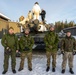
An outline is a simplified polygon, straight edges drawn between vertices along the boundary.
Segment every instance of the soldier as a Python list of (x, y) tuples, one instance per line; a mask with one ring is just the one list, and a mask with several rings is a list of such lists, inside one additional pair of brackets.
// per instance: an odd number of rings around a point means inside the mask
[(37, 19), (39, 20), (39, 16), (41, 12), (41, 9), (38, 2), (35, 2), (35, 3), (32, 10), (33, 14), (33, 18), (34, 20)]
[(30, 31), (27, 27), (25, 30), (24, 36), (21, 37), (19, 43), (20, 41), (19, 45), (21, 50), (21, 58), (20, 67), (18, 71), (19, 71), (23, 70), (25, 57), (27, 57), (28, 61), (28, 67), (29, 71), (32, 71), (32, 49), (34, 42), (33, 38), (29, 35), (29, 31)]
[(71, 32), (69, 31), (67, 31), (66, 36), (66, 37), (62, 39), (61, 44), (61, 49), (62, 51), (61, 52), (63, 55), (62, 70), (62, 73), (65, 73), (66, 66), (67, 60), (68, 58), (69, 68), (69, 72), (72, 74), (74, 74), (73, 69), (72, 71), (73, 65), (73, 58), (75, 53), (76, 55), (76, 51), (74, 51), (75, 49), (75, 39), (71, 36)]
[(43, 23), (45, 20), (46, 11), (42, 9), (41, 13), (40, 13), (42, 21)]
[(14, 30), (11, 26), (9, 29), (9, 33), (5, 34), (2, 38), (1, 42), (4, 47), (4, 71), (1, 73), (4, 74), (8, 71), (9, 60), (9, 56), (11, 56), (11, 60), (12, 70), (13, 73), (16, 73), (15, 67), (16, 63), (16, 56), (15, 58), (16, 54), (16, 50), (18, 49), (18, 38), (15, 36), (14, 31)]
[(54, 26), (51, 26), (50, 29), (50, 31), (45, 35), (44, 40), (46, 47), (46, 51), (47, 63), (47, 67), (46, 71), (48, 72), (50, 68), (50, 56), (52, 56), (52, 61), (53, 59), (52, 64), (52, 72), (55, 72), (56, 62), (57, 49), (58, 41), (59, 41), (58, 36), (54, 31)]
[(28, 19), (31, 20), (33, 19), (33, 16), (31, 11), (29, 11), (28, 14)]

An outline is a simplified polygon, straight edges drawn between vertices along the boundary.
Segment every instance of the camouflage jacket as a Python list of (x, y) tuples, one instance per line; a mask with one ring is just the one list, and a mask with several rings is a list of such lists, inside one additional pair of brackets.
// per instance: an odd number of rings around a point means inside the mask
[(25, 35), (21, 37), (19, 43), (19, 45), (21, 50), (19, 51), (23, 52), (25, 48), (25, 47), (29, 48), (29, 51), (32, 51), (32, 48), (34, 44), (34, 40), (33, 39), (30, 35), (27, 37)]
[(18, 40), (17, 36), (14, 35), (16, 34), (9, 35), (11, 34), (6, 34), (4, 35), (3, 36), (1, 42), (2, 44), (5, 48), (8, 47), (12, 49), (13, 48), (18, 50), (19, 48), (18, 44)]
[(75, 46), (76, 42), (75, 44), (75, 39), (72, 37), (67, 37), (67, 36), (61, 40), (61, 50), (68, 52), (71, 52), (76, 49)]
[(56, 52), (57, 50), (58, 43), (59, 39), (57, 34), (53, 31), (49, 31), (45, 36), (44, 38), (44, 42), (46, 46), (46, 50), (49, 51)]

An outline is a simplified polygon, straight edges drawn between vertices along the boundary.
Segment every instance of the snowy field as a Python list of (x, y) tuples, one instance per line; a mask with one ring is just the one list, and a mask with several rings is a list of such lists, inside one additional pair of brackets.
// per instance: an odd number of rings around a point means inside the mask
[[(50, 71), (48, 72), (46, 72), (46, 56), (44, 55), (35, 55), (34, 53), (32, 62), (33, 66), (33, 71), (30, 72), (27, 67), (27, 59), (25, 59), (25, 63), (24, 70), (20, 72), (18, 72), (20, 62), (20, 58), (17, 58), (16, 61), (16, 69), (17, 73), (15, 74), (12, 73), (11, 68), (11, 60), (9, 60), (9, 67), (8, 72), (4, 75), (71, 75), (69, 72), (68, 64), (67, 66), (65, 74), (61, 74), (61, 70), (62, 56), (61, 55), (57, 56), (57, 64), (56, 71), (54, 74), (51, 70), (52, 68), (50, 64)], [(0, 75), (2, 75), (3, 67), (4, 53), (3, 55), (4, 52), (3, 48), (0, 42)], [(74, 58), (74, 69), (73, 67), (75, 74), (73, 75), (76, 75), (76, 55)]]

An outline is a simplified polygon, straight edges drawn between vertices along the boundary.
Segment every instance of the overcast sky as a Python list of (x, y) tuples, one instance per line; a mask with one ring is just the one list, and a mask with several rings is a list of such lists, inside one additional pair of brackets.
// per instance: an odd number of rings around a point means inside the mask
[(18, 20), (21, 15), (23, 15), (25, 18), (27, 15), (28, 11), (32, 9), (33, 6), (36, 1), (40, 3), (39, 4), (41, 8), (46, 10), (46, 19), (48, 23), (55, 23), (55, 21), (63, 21), (61, 20), (65, 21), (67, 18), (67, 21), (75, 21), (76, 24), (76, 0), (0, 0), (0, 13), (2, 13), (7, 16), (13, 21), (13, 20), (16, 21)]

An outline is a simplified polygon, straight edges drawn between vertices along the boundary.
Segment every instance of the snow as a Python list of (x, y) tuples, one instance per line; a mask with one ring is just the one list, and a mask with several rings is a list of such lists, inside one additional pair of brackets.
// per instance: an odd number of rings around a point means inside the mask
[[(11, 71), (11, 59), (9, 60), (9, 69), (8, 69), (8, 72), (6, 73), (6, 75), (64, 75), (64, 74), (61, 74), (62, 55), (59, 55), (57, 56), (57, 67), (56, 67), (56, 72), (54, 73), (51, 70), (52, 69), (52, 65), (50, 65), (50, 71), (49, 72), (46, 72), (46, 61), (47, 61), (46, 56), (45, 54), (43, 54), (42, 55), (41, 54), (39, 55), (39, 54), (33, 54), (33, 60), (32, 60), (32, 64), (33, 64), (33, 71), (30, 72), (28, 69), (28, 67), (27, 67), (27, 59), (25, 59), (25, 66), (24, 66), (24, 70), (20, 72), (18, 72), (19, 66), (20, 65), (20, 58), (16, 58), (16, 71), (17, 71), (17, 73), (15, 74), (12, 73), (12, 71)], [(3, 60), (4, 60), (4, 54), (3, 53), (4, 53), (4, 51), (3, 48), (0, 42), (0, 75), (2, 75), (2, 71), (3, 71)], [(76, 56), (74, 57), (74, 72), (75, 72), (75, 74), (74, 75), (76, 75), (76, 70), (75, 67), (76, 67)], [(65, 72), (65, 75), (72, 75), (69, 72), (68, 64), (66, 68), (66, 72)], [(1, 41), (0, 41), (1, 42)]]
[(76, 36), (72, 36), (75, 38), (76, 40)]
[(5, 17), (5, 18), (10, 20), (10, 18), (9, 18), (3, 14), (1, 12), (0, 15), (4, 17)]
[(46, 26), (45, 26), (41, 24), (39, 24), (40, 29), (39, 27), (38, 31), (42, 32), (47, 31), (47, 30)]

